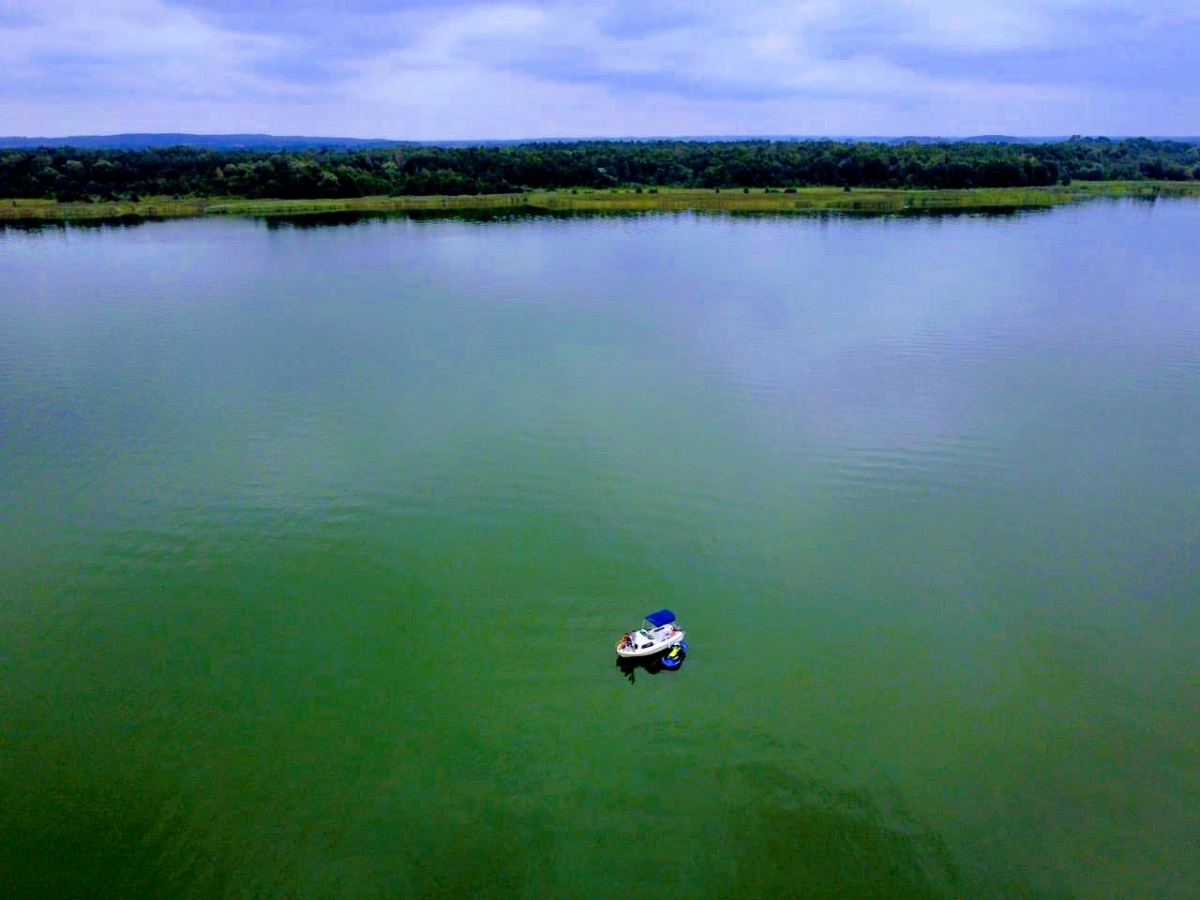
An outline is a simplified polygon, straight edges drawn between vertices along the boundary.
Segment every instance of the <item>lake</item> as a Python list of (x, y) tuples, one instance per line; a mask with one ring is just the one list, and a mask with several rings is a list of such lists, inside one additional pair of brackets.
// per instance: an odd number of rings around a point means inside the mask
[[(214, 219), (0, 230), (0, 873), (11, 897), (613, 897), (1080, 898), (1193, 896), (1200, 881), (1200, 252), (1200, 202), (1110, 202), (998, 217), (882, 218), (653, 214), (627, 217)], [(689, 657), (678, 671), (618, 668), (613, 643), (656, 608), (671, 607), (688, 633)]]

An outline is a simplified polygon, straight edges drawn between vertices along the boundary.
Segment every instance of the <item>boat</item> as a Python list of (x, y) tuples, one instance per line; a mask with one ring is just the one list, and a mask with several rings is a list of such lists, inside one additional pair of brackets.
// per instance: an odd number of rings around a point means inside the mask
[(616, 645), (616, 653), (623, 658), (649, 657), (666, 651), (675, 645), (683, 642), (686, 633), (677, 627), (674, 613), (666, 608), (651, 613), (646, 616), (641, 628), (625, 633)]
[(687, 642), (682, 642), (672, 646), (665, 654), (661, 660), (663, 667), (673, 670), (679, 668), (686, 657), (687, 651)]

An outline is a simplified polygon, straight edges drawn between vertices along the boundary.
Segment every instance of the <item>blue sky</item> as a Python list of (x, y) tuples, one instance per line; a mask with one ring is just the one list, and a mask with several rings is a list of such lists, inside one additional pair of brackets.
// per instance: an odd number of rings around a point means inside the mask
[(773, 134), (942, 135), (1197, 135), (1200, 129), (1200, 58), (1200, 0), (736, 0), (605, 0), (481, 2), (470, 0), (345, 0), (341, 3), (292, 0), (0, 0), (0, 134), (50, 136), (138, 131), (243, 132), (422, 139)]

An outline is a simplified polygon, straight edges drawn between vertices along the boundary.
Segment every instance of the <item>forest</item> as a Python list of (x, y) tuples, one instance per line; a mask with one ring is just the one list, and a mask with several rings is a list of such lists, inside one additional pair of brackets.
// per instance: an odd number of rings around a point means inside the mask
[(1054, 143), (957, 142), (892, 144), (825, 141), (583, 141), (484, 146), (397, 146), (385, 148), (236, 151), (182, 146), (136, 150), (86, 149), (67, 147), (0, 150), (0, 197), (56, 200), (62, 202), (127, 200), (150, 196), (297, 199), (489, 194), (544, 190), (677, 187), (698, 188), (780, 188), (814, 186), (949, 189), (1041, 186), (1083, 181), (1200, 181), (1200, 145), (1182, 141), (1077, 137)]

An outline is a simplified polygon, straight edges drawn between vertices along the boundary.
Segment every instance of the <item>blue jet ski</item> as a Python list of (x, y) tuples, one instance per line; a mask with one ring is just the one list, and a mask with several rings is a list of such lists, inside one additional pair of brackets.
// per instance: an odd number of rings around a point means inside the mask
[(687, 651), (687, 643), (682, 641), (677, 644), (673, 645), (667, 653), (662, 658), (661, 662), (664, 668), (671, 669), (676, 669), (680, 667), (686, 657)]

